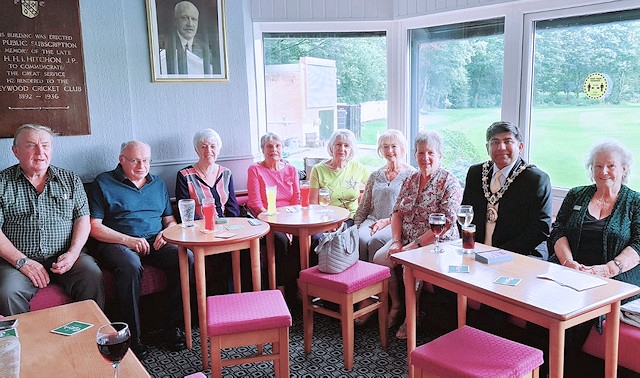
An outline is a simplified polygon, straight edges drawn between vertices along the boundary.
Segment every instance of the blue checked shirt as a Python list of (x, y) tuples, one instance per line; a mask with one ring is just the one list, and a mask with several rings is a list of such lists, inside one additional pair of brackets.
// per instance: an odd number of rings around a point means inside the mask
[(49, 167), (47, 180), (42, 193), (38, 193), (34, 187), (25, 176), (19, 165), (15, 165), (0, 172), (0, 227), (2, 231), (15, 247), (31, 259), (42, 261), (47, 258), (67, 252), (71, 244), (73, 225), (75, 220), (83, 216), (89, 215), (88, 201), (80, 178), (72, 172), (52, 166)]

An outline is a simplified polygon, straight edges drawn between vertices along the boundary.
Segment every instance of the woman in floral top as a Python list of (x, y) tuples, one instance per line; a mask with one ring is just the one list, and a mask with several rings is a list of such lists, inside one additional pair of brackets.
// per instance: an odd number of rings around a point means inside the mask
[[(390, 258), (393, 253), (418, 248), (434, 242), (435, 238), (429, 227), (429, 214), (436, 213), (442, 213), (446, 215), (448, 229), (440, 239), (451, 239), (459, 237), (457, 227), (450, 227), (456, 223), (456, 214), (460, 206), (462, 197), (462, 189), (457, 178), (441, 167), (443, 141), (438, 133), (430, 131), (423, 131), (416, 135), (414, 143), (414, 156), (418, 164), (419, 171), (410, 176), (404, 181), (395, 205), (391, 219), (392, 240), (376, 252), (372, 262), (391, 267), (391, 277), (389, 281), (389, 292), (391, 303), (388, 327), (393, 326), (401, 306), (398, 278), (393, 270), (394, 264)], [(396, 333), (396, 337), (406, 339), (406, 321)]]

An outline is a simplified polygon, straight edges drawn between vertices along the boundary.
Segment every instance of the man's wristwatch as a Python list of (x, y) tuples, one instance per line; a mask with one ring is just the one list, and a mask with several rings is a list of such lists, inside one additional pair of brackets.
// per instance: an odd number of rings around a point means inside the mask
[(18, 260), (15, 266), (16, 269), (19, 270), (27, 263), (28, 259), (27, 257), (23, 257)]

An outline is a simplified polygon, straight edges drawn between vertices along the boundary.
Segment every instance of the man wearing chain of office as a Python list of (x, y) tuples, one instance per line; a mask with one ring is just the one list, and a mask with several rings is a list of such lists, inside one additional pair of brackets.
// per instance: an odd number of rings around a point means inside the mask
[(523, 137), (518, 127), (510, 122), (499, 121), (490, 125), (486, 132), (486, 147), (491, 160), (470, 167), (467, 174), (462, 204), (472, 205), (474, 209), (476, 230), (475, 241), (518, 253), (546, 260), (548, 256), (546, 241), (550, 232), (552, 208), (551, 186), (549, 176), (535, 166), (527, 163), (519, 156), (524, 148)]

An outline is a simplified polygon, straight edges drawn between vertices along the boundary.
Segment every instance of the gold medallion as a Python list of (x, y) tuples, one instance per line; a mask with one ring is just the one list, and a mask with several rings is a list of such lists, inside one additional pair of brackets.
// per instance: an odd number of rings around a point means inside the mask
[(487, 209), (486, 215), (486, 219), (488, 223), (494, 223), (496, 222), (498, 218), (498, 214), (496, 209), (494, 207), (490, 206)]

